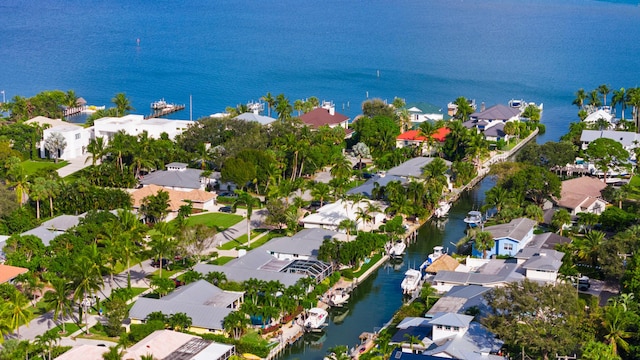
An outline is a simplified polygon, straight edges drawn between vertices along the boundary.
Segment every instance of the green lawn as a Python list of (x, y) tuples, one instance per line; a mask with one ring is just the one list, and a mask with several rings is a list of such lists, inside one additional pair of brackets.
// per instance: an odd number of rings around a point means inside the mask
[(222, 231), (236, 224), (241, 221), (243, 217), (239, 215), (222, 213), (207, 213), (202, 215), (190, 216), (187, 220), (188, 227), (199, 224), (204, 224), (210, 227), (214, 227), (218, 231)]
[(223, 256), (209, 262), (209, 264), (216, 265), (223, 265), (236, 258), (234, 257), (227, 256)]
[(49, 161), (39, 161), (27, 160), (21, 163), (23, 167), (26, 175), (33, 175), (38, 171), (42, 169), (47, 169), (56, 170), (67, 165), (69, 163), (66, 161), (60, 161), (56, 163)]
[(360, 277), (361, 276), (369, 269), (373, 266), (382, 258), (382, 253), (378, 253), (373, 255), (368, 263), (362, 265), (360, 269), (356, 272), (354, 272), (354, 278)]

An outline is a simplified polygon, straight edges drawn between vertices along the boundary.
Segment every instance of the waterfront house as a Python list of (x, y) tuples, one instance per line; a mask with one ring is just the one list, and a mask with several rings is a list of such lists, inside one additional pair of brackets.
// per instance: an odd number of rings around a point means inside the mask
[(444, 115), (442, 109), (432, 104), (420, 102), (418, 103), (410, 103), (405, 106), (410, 116), (410, 121), (415, 124), (421, 123), (425, 121), (429, 121), (436, 122), (434, 121), (444, 120)]
[[(479, 323), (474, 321), (472, 316), (448, 312), (435, 314), (432, 318), (422, 318), (408, 317), (397, 325), (398, 331), (394, 335), (390, 343), (399, 345), (392, 355), (391, 359), (440, 359), (444, 358), (453, 359), (505, 359), (498, 354), (504, 343)], [(421, 342), (412, 345), (407, 342), (407, 336), (417, 336)]]
[(91, 128), (85, 128), (81, 125), (67, 122), (60, 119), (52, 119), (42, 116), (38, 116), (25, 122), (27, 124), (36, 124), (44, 128), (42, 138), (39, 142), (39, 157), (44, 158), (51, 157), (48, 151), (45, 147), (45, 140), (49, 138), (54, 132), (60, 134), (64, 139), (66, 146), (58, 154), (57, 158), (63, 160), (68, 160), (85, 155), (87, 146), (93, 135)]
[(591, 142), (601, 138), (606, 138), (614, 140), (622, 144), (623, 148), (628, 151), (633, 158), (634, 149), (640, 144), (640, 134), (633, 132), (606, 130), (583, 130), (581, 134), (580, 141), (582, 144), (582, 149), (586, 150)]
[(453, 286), (445, 295), (441, 296), (435, 304), (434, 303), (424, 316), (428, 318), (431, 318), (439, 313), (445, 312), (454, 313), (465, 313), (468, 309), (473, 308), (477, 309), (481, 314), (488, 313), (488, 307), (484, 299), (484, 294), (491, 290), (491, 288), (477, 285), (467, 285), (465, 286)]
[[(397, 166), (390, 169), (386, 172), (386, 175), (391, 175), (406, 178), (422, 178), (423, 168), (435, 159), (437, 159), (433, 157), (417, 157), (408, 160)], [(452, 163), (450, 161), (444, 160), (446, 165), (450, 168)]]
[(602, 197), (601, 191), (605, 189), (607, 185), (602, 181), (597, 178), (586, 176), (576, 178), (562, 181), (560, 198), (555, 199), (556, 206), (567, 209), (573, 217), (582, 212), (597, 214), (601, 214), (605, 209), (608, 204)]
[(213, 186), (217, 180), (216, 175), (212, 174), (207, 177), (203, 177), (204, 170), (188, 168), (186, 163), (173, 162), (166, 165), (166, 170), (161, 170), (155, 171), (143, 176), (140, 180), (140, 184), (144, 186), (155, 185), (170, 189), (181, 191), (190, 191), (194, 189), (206, 190), (207, 185)]
[(265, 250), (272, 256), (279, 260), (317, 260), (318, 250), (325, 240), (330, 240), (336, 236), (345, 237), (341, 233), (331, 230), (319, 228), (311, 228), (302, 230), (290, 237), (287, 236), (275, 238), (264, 244), (261, 248)]
[(604, 120), (607, 124), (606, 128), (599, 130), (608, 130), (616, 126), (613, 124), (614, 116), (610, 112), (604, 109), (598, 109), (587, 116), (583, 121), (589, 126), (594, 126), (600, 120)]
[(362, 200), (356, 203), (352, 201), (345, 201), (341, 200), (334, 203), (328, 204), (318, 209), (316, 213), (312, 213), (301, 220), (305, 228), (320, 228), (338, 231), (339, 224), (344, 220), (351, 220), (355, 222), (358, 231), (363, 230), (369, 230), (374, 229), (380, 226), (385, 218), (385, 213), (371, 213), (372, 219), (370, 222), (365, 222), (357, 216), (358, 212), (362, 210), (366, 211), (372, 202), (371, 200)]
[(180, 191), (155, 185), (149, 185), (138, 189), (129, 190), (133, 203), (133, 207), (135, 210), (139, 210), (145, 198), (149, 196), (156, 196), (161, 191), (167, 192), (169, 196), (169, 213), (167, 217), (170, 220), (176, 216), (181, 206), (191, 204), (194, 209), (204, 211), (212, 211), (214, 207), (217, 194), (198, 189), (187, 191)]
[(175, 120), (159, 118), (144, 119), (143, 115), (130, 114), (120, 117), (105, 117), (95, 120), (93, 128), (95, 138), (104, 138), (106, 143), (117, 133), (121, 131), (129, 135), (136, 136), (146, 132), (149, 137), (155, 139), (160, 139), (163, 133), (166, 133), (169, 139), (173, 140), (195, 122), (184, 120)]
[(509, 140), (509, 136), (504, 132), (504, 123), (498, 123), (488, 128), (484, 131), (484, 136), (487, 141), (496, 142), (502, 140), (507, 141)]
[(192, 324), (188, 331), (196, 333), (220, 333), (224, 332), (223, 321), (227, 315), (238, 308), (243, 301), (244, 292), (224, 291), (204, 280), (200, 280), (176, 289), (168, 295), (159, 299), (155, 299), (142, 297), (138, 299), (130, 310), (129, 315), (132, 324), (143, 323), (149, 314), (156, 312), (160, 312), (168, 316), (181, 312), (192, 318)]
[(503, 124), (510, 121), (518, 121), (522, 110), (518, 108), (510, 107), (502, 104), (498, 104), (487, 109), (481, 109), (481, 111), (470, 114), (469, 120), (463, 123), (466, 128), (471, 129), (475, 128), (479, 132), (483, 132), (492, 127), (500, 123)]
[[(429, 145), (426, 140), (426, 136), (422, 135), (418, 129), (413, 130), (409, 130), (399, 135), (396, 139), (396, 148), (411, 147), (420, 148), (423, 155), (432, 155), (436, 147), (432, 145), (432, 149), (429, 149)], [(432, 135), (432, 138), (435, 142), (442, 143), (444, 142), (446, 137), (450, 132), (449, 128), (443, 127), (438, 129), (436, 133)]]
[(515, 259), (487, 259), (467, 258), (466, 265), (468, 271), (464, 272), (460, 271), (440, 271), (430, 280), (434, 289), (441, 293), (446, 293), (456, 286), (476, 285), (486, 287), (501, 287), (511, 282), (524, 280), (524, 276)]
[(246, 112), (235, 117), (234, 120), (241, 120), (251, 122), (256, 122), (263, 126), (267, 126), (276, 121), (276, 119), (268, 116), (261, 115), (257, 113), (253, 112)]
[(331, 128), (342, 127), (345, 131), (345, 138), (350, 138), (353, 131), (347, 127), (350, 119), (350, 118), (335, 111), (335, 105), (331, 102), (323, 101), (320, 107), (318, 107), (300, 116), (301, 121), (313, 129), (317, 129), (323, 126), (327, 126)]
[(389, 175), (383, 172), (380, 173), (376, 174), (361, 185), (351, 189), (347, 191), (347, 195), (357, 194), (361, 194), (367, 198), (372, 199), (375, 192), (376, 192), (376, 188), (387, 186), (390, 182), (397, 181), (404, 185), (409, 182), (407, 178), (393, 175)]
[[(527, 218), (517, 218), (507, 223), (484, 227), (484, 230), (491, 233), (495, 243), (492, 249), (487, 251), (487, 255), (503, 255), (512, 256), (527, 245), (533, 237), (533, 231), (538, 222)], [(472, 252), (473, 256), (480, 257), (483, 255), (482, 251), (477, 250), (474, 245)]]

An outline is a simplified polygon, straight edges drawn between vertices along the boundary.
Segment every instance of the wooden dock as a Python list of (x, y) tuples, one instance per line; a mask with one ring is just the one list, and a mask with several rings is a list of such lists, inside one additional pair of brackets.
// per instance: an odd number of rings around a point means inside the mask
[(146, 116), (145, 115), (145, 119), (155, 118), (165, 116), (185, 109), (187, 105), (181, 104), (183, 105), (172, 104), (164, 108), (152, 112), (152, 113)]

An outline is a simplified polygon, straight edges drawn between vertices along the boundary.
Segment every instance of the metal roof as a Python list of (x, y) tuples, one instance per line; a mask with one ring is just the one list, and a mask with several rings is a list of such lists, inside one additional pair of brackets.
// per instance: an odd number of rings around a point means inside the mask
[(508, 238), (519, 242), (523, 241), (528, 234), (535, 226), (537, 224), (536, 221), (526, 218), (517, 218), (505, 224), (501, 224), (490, 226), (485, 227), (483, 231), (487, 231), (491, 233), (494, 239)]
[(318, 228), (311, 229), (305, 229), (297, 233), (291, 237), (282, 237), (274, 238), (261, 247), (269, 252), (288, 254), (295, 254), (316, 257), (318, 249), (326, 239), (330, 239), (339, 233), (335, 231)]
[(300, 274), (287, 273), (268, 271), (263, 271), (255, 269), (248, 269), (237, 267), (232, 267), (203, 264), (199, 264), (194, 267), (194, 270), (204, 275), (205, 275), (211, 272), (220, 272), (224, 273), (228, 281), (242, 282), (253, 278), (264, 281), (278, 281), (287, 287), (296, 284), (298, 280), (307, 276)]
[(264, 126), (276, 121), (276, 119), (271, 117), (255, 114), (251, 112), (247, 112), (235, 117), (234, 119), (237, 120), (252, 121), (257, 122)]
[(223, 330), (223, 321), (226, 316), (234, 310), (226, 308), (202, 305), (181, 301), (165, 301), (163, 298), (157, 299), (146, 298), (142, 297), (137, 300), (129, 312), (129, 316), (133, 319), (144, 320), (147, 316), (153, 312), (160, 312), (166, 315), (172, 315), (178, 313), (184, 313), (192, 319), (192, 326), (208, 329)]
[(459, 327), (468, 327), (470, 323), (473, 319), (473, 316), (466, 315), (462, 314), (444, 312), (444, 313), (435, 314), (433, 318), (429, 322), (429, 324), (434, 325), (452, 326)]
[(636, 147), (636, 142), (640, 142), (640, 134), (632, 132), (621, 131), (605, 130), (602, 131), (598, 130), (583, 130), (581, 136), (580, 141), (589, 143), (599, 138), (606, 138), (614, 140), (619, 142), (625, 147)]
[(395, 181), (400, 181), (404, 186), (408, 181), (407, 179), (399, 176), (391, 175), (384, 175), (376, 174), (375, 176), (367, 180), (366, 182), (359, 186), (351, 189), (346, 192), (350, 195), (355, 194), (362, 194), (370, 198), (372, 197), (372, 192), (374, 188), (374, 184), (376, 183), (380, 186), (385, 186), (389, 183)]
[[(421, 177), (423, 167), (433, 161), (436, 157), (417, 157), (408, 160), (401, 164), (391, 169), (386, 172), (387, 175), (393, 175), (403, 177)], [(451, 166), (451, 162), (444, 160), (448, 168)]]

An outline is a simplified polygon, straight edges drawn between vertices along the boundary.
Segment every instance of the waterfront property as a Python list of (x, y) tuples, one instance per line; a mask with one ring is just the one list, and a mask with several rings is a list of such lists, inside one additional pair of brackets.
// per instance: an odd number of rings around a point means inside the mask
[(606, 130), (583, 130), (581, 134), (580, 141), (582, 144), (582, 149), (586, 150), (590, 143), (600, 138), (605, 138), (617, 141), (622, 144), (623, 148), (631, 154), (634, 154), (634, 150), (640, 143), (640, 134), (633, 132), (622, 131)]
[(347, 195), (357, 194), (361, 194), (368, 198), (373, 198), (376, 187), (379, 188), (387, 185), (391, 182), (395, 181), (399, 181), (403, 185), (407, 184), (409, 179), (402, 177), (393, 175), (389, 175), (385, 173), (376, 174), (361, 185), (351, 189), (347, 191)]
[(492, 288), (476, 285), (466, 285), (464, 286), (454, 286), (433, 305), (430, 308), (424, 316), (428, 318), (431, 318), (442, 312), (457, 313), (465, 313), (468, 309), (473, 308), (477, 309), (481, 314), (485, 314), (488, 308), (483, 297)]
[(580, 213), (584, 212), (588, 213), (599, 214), (603, 212), (608, 204), (602, 197), (601, 193), (607, 186), (604, 182), (596, 178), (585, 176), (567, 180), (562, 182), (560, 198), (556, 200), (556, 205), (561, 208), (567, 209), (573, 217)]
[(350, 118), (347, 116), (339, 113), (335, 111), (335, 105), (331, 102), (323, 101), (320, 107), (318, 107), (300, 116), (300, 120), (305, 124), (314, 129), (324, 126), (329, 126), (330, 128), (341, 127), (345, 130), (345, 138), (350, 138), (353, 131), (348, 128)]
[(328, 204), (318, 209), (316, 213), (311, 214), (305, 217), (301, 220), (305, 228), (322, 228), (337, 231), (342, 220), (353, 220), (356, 224), (357, 230), (367, 230), (374, 229), (380, 226), (385, 217), (385, 213), (379, 212), (370, 214), (372, 218), (371, 222), (366, 222), (357, 216), (359, 211), (365, 211), (373, 201), (369, 200), (362, 200), (356, 203), (352, 201), (343, 201), (341, 200), (334, 203)]
[(240, 306), (243, 301), (244, 293), (238, 292), (224, 291), (204, 280), (200, 280), (177, 289), (168, 295), (159, 299), (155, 299), (142, 297), (137, 300), (129, 313), (132, 324), (143, 323), (149, 314), (156, 312), (160, 312), (168, 316), (178, 313), (184, 313), (192, 319), (192, 324), (189, 330), (196, 333), (220, 333), (224, 332), (223, 321), (226, 316)]
[(121, 131), (129, 135), (136, 136), (146, 132), (149, 138), (160, 139), (162, 134), (166, 133), (169, 139), (175, 139), (176, 136), (181, 134), (191, 125), (195, 123), (193, 121), (183, 120), (173, 120), (158, 118), (144, 119), (143, 115), (130, 114), (120, 117), (105, 117), (95, 120), (93, 128), (94, 138), (104, 138), (106, 143), (117, 133)]
[(330, 240), (334, 238), (345, 240), (344, 234), (331, 230), (319, 228), (311, 228), (302, 230), (290, 237), (289, 236), (274, 238), (265, 244), (260, 248), (265, 250), (272, 256), (279, 260), (317, 260), (318, 250), (325, 240)]
[[(420, 318), (410, 317), (406, 318), (396, 327), (400, 330), (393, 336), (391, 343), (401, 346), (390, 357), (394, 359), (402, 359), (405, 353), (419, 355), (415, 359), (451, 358), (456, 359), (504, 359), (504, 357), (498, 354), (504, 342), (500, 341), (490, 332), (480, 324), (474, 321), (472, 316), (449, 312), (437, 313), (431, 318)], [(413, 336), (419, 339), (418, 344), (407, 344), (407, 338)]]
[(426, 103), (421, 102), (417, 103), (410, 103), (405, 106), (410, 116), (410, 121), (415, 124), (421, 123), (425, 121), (429, 121), (436, 122), (434, 121), (444, 120), (444, 115), (442, 109), (437, 106)]
[(565, 253), (550, 249), (537, 249), (528, 247), (519, 251), (515, 256), (519, 265), (524, 269), (526, 278), (534, 281), (550, 283), (555, 283), (558, 277), (559, 270), (562, 265), (562, 259)]
[(469, 117), (469, 120), (463, 123), (463, 126), (469, 129), (477, 129), (477, 131), (481, 133), (494, 126), (500, 123), (503, 124), (510, 121), (519, 121), (519, 117), (522, 112), (521, 108), (516, 108), (500, 104), (498, 104), (487, 109), (481, 109), (481, 111), (472, 113)]
[(525, 276), (522, 273), (520, 267), (515, 260), (495, 259), (487, 259), (467, 258), (465, 264), (467, 272), (463, 272), (461, 268), (456, 271), (440, 271), (430, 280), (434, 289), (441, 293), (447, 292), (455, 286), (460, 286), (475, 285), (487, 287), (500, 287), (511, 282), (524, 280)]
[(607, 124), (606, 128), (600, 130), (608, 130), (616, 126), (613, 122), (614, 118), (614, 114), (611, 114), (610, 110), (602, 109), (598, 109), (587, 116), (583, 121), (589, 125), (587, 126), (593, 126), (597, 123), (599, 124), (603, 119)]
[[(426, 136), (421, 134), (420, 130), (409, 130), (397, 136), (396, 141), (396, 148), (411, 147), (416, 147), (421, 149), (421, 154), (426, 155), (432, 155), (434, 152), (434, 148), (429, 149), (429, 144), (427, 140)], [(450, 129), (446, 127), (440, 127), (436, 133), (431, 136), (434, 141), (441, 143), (443, 143), (446, 137), (450, 133)]]
[[(533, 230), (537, 224), (536, 221), (526, 218), (517, 218), (508, 223), (489, 226), (485, 227), (484, 231), (491, 233), (495, 243), (492, 249), (488, 251), (488, 255), (503, 255), (512, 256), (517, 253), (520, 249), (524, 248), (533, 237)], [(481, 257), (483, 253), (474, 246), (472, 252), (474, 256)]]
[[(63, 160), (68, 160), (83, 156), (85, 153), (90, 140), (93, 136), (93, 131), (89, 128), (84, 128), (83, 126), (58, 119), (52, 119), (42, 116), (38, 116), (25, 122), (27, 124), (36, 124), (44, 128), (42, 138), (42, 140), (48, 139), (52, 134), (56, 133), (62, 135), (66, 144), (65, 149), (61, 149), (55, 158)], [(45, 147), (45, 141), (40, 141), (39, 144), (39, 154), (40, 158), (55, 157), (50, 155)]]
[(257, 113), (251, 112), (246, 112), (235, 117), (234, 120), (241, 120), (251, 122), (257, 122), (263, 126), (267, 126), (276, 121), (276, 119), (268, 116), (261, 115)]

